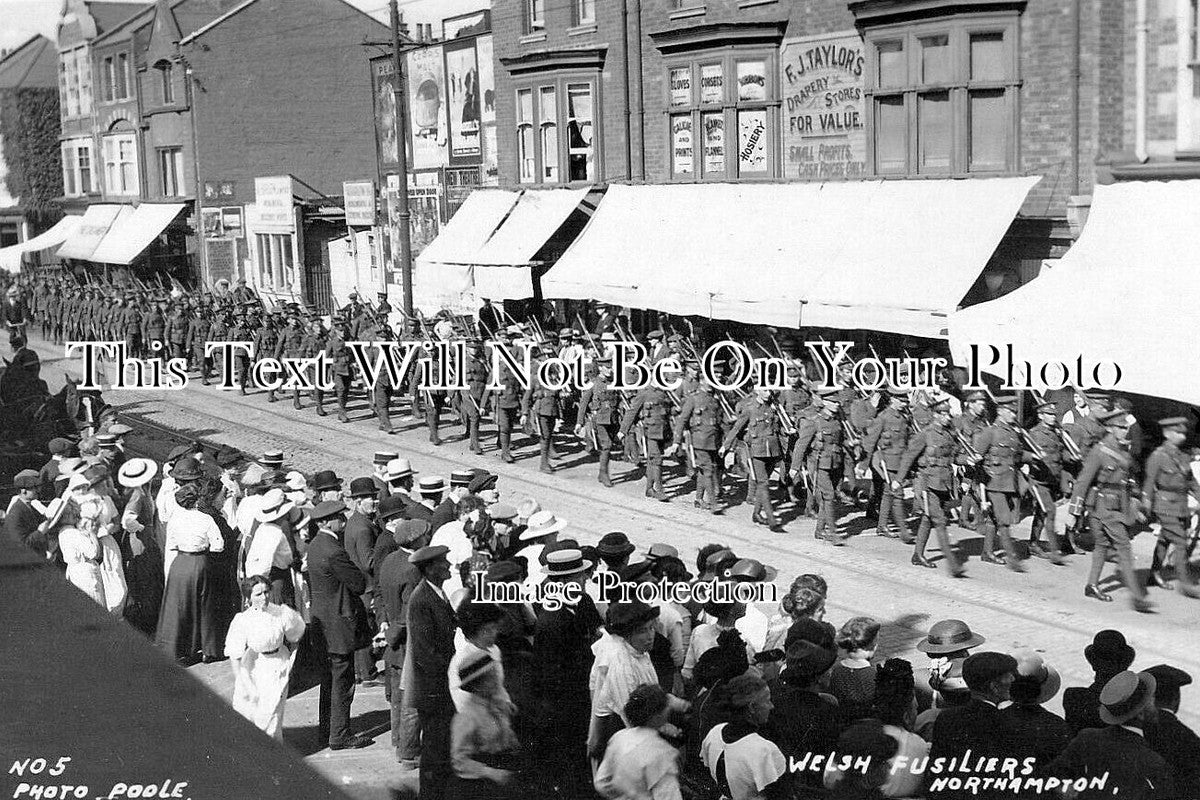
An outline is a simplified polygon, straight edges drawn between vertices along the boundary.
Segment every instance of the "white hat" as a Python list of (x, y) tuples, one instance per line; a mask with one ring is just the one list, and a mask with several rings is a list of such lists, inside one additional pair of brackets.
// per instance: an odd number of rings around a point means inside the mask
[(154, 461), (144, 458), (131, 458), (122, 464), (118, 471), (118, 481), (123, 487), (133, 488), (147, 484), (154, 478), (158, 470), (158, 466)]
[(416, 472), (412, 467), (410, 460), (406, 458), (397, 458), (387, 462), (387, 480), (391, 481), (416, 474)]
[(89, 480), (85, 477), (82, 471), (77, 471), (70, 475), (67, 485), (67, 492), (74, 492), (81, 488), (86, 489), (90, 484)]
[(520, 534), (519, 541), (526, 541), (539, 538), (562, 531), (567, 526), (567, 521), (559, 519), (551, 511), (539, 511), (530, 517), (525, 531)]
[(519, 519), (529, 520), (537, 513), (541, 511), (540, 503), (535, 498), (526, 498), (517, 504), (517, 515)]
[(295, 505), (287, 499), (283, 491), (277, 488), (269, 490), (263, 497), (262, 505), (257, 514), (258, 520), (264, 523), (272, 522), (281, 518), (289, 513)]
[(47, 523), (47, 527), (52, 527), (59, 522), (68, 504), (64, 498), (56, 497), (48, 503), (43, 514)]
[(292, 471), (286, 474), (286, 485), (289, 490), (294, 491), (304, 491), (307, 487), (307, 481), (302, 473), (296, 471)]

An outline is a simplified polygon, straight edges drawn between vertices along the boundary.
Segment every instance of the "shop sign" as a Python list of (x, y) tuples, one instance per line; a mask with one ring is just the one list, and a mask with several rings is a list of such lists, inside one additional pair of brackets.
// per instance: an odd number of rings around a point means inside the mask
[(785, 178), (818, 181), (863, 178), (866, 167), (864, 43), (854, 30), (838, 33), (784, 40), (781, 53), (781, 83), (784, 102), (783, 146)]

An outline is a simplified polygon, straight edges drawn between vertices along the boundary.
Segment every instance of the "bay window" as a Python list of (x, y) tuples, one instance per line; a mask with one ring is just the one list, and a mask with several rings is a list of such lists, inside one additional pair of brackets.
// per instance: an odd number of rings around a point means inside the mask
[(599, 174), (597, 155), (597, 100), (595, 79), (574, 79), (567, 77), (548, 83), (518, 89), (516, 93), (517, 149), (517, 175), (520, 183), (554, 184), (596, 182)]

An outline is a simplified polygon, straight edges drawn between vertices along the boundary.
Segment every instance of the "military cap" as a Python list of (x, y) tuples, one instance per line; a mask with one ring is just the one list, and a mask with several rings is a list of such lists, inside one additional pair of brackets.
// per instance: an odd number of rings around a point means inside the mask
[(825, 398), (829, 398), (838, 395), (842, 390), (839, 388), (819, 388), (817, 391), (818, 396)]
[(664, 337), (664, 333), (661, 329), (657, 329), (652, 331), (647, 334), (647, 339), (654, 341), (660, 340)]
[(942, 397), (929, 403), (928, 407), (931, 412), (948, 412), (950, 409), (950, 402), (948, 397)]
[(889, 386), (886, 391), (890, 397), (900, 399), (908, 399), (909, 390), (893, 386)]
[(442, 545), (434, 545), (432, 546), (426, 546), (416, 551), (409, 556), (409, 563), (416, 566), (433, 562), (446, 556), (449, 552), (449, 548)]
[(561, 328), (558, 334), (560, 338), (573, 338), (577, 335), (574, 329), (569, 327)]
[(347, 509), (346, 504), (339, 500), (330, 500), (319, 503), (310, 513), (310, 519), (315, 522), (323, 521), (344, 513)]
[(994, 399), (995, 405), (999, 408), (1007, 408), (1011, 409), (1015, 408), (1017, 401), (1017, 395), (1006, 395), (1004, 396), (996, 396)]
[(1106, 426), (1127, 420), (1129, 415), (1124, 409), (1115, 409), (1097, 413), (1097, 419)]
[(1016, 659), (1008, 654), (990, 651), (983, 651), (968, 656), (963, 665), (963, 677), (969, 688), (973, 690), (981, 690), (986, 688), (988, 684), (1006, 674), (1015, 674), (1018, 666)]
[(1158, 421), (1158, 423), (1164, 430), (1175, 429), (1186, 430), (1187, 424), (1187, 419), (1184, 417), (1169, 417)]
[(616, 342), (620, 340), (616, 333), (610, 331), (602, 334), (600, 338), (602, 342)]

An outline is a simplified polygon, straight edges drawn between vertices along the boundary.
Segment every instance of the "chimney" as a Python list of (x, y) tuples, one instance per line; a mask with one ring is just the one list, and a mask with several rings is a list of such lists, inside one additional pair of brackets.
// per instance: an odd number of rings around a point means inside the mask
[(426, 41), (432, 42), (436, 40), (434, 36), (432, 23), (430, 23), (425, 25), (426, 31)]
[(408, 25), (404, 22), (404, 14), (402, 11), (398, 13), (398, 24), (399, 30), (401, 34), (407, 36), (409, 33), (409, 29)]

